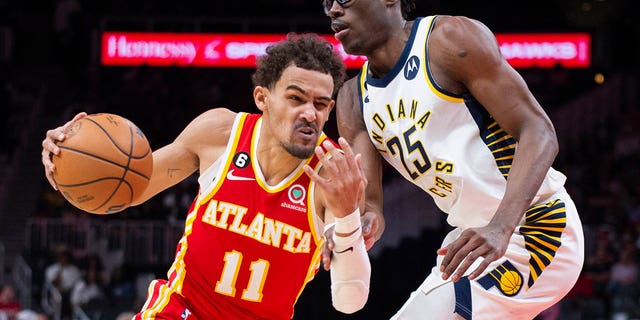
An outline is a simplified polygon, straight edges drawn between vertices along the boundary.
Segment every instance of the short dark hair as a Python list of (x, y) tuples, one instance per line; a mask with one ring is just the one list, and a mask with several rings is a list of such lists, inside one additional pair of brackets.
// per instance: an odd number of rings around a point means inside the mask
[(410, 18), (410, 13), (416, 8), (416, 4), (415, 0), (401, 0), (401, 9), (403, 18), (408, 19)]
[(333, 45), (316, 34), (310, 33), (297, 34), (295, 33), (288, 33), (286, 40), (270, 45), (266, 50), (266, 55), (262, 56), (257, 59), (257, 68), (252, 77), (254, 86), (261, 86), (271, 88), (280, 78), (284, 69), (293, 64), (298, 67), (304, 69), (322, 72), (332, 76), (334, 84), (333, 95), (335, 95), (344, 82), (345, 76), (345, 67), (343, 62), (334, 50)]

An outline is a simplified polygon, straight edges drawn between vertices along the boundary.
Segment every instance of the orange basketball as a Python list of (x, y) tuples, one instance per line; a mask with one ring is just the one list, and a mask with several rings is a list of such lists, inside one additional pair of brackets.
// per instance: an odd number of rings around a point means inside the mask
[(68, 128), (65, 140), (58, 144), (60, 151), (58, 156), (54, 155), (52, 160), (56, 167), (53, 177), (63, 196), (76, 207), (88, 212), (98, 214), (109, 214), (119, 212), (129, 207), (134, 199), (141, 195), (148, 185), (153, 166), (152, 150), (145, 136), (139, 128), (129, 120), (114, 114), (100, 113), (90, 115), (76, 121)]

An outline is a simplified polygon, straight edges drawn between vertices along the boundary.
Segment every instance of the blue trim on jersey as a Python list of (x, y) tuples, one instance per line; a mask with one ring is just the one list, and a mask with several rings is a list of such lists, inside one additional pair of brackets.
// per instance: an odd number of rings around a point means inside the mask
[[(359, 100), (361, 114), (364, 114), (364, 98), (361, 84), (362, 78), (364, 74), (363, 70), (365, 70), (363, 65), (356, 77), (357, 81), (356, 83), (358, 95), (358, 102)], [(366, 82), (364, 84), (366, 87)]]
[(478, 127), (480, 137), (491, 152), (496, 161), (499, 170), (506, 180), (507, 179), (515, 154), (516, 140), (500, 127), (484, 107), (470, 94), (465, 94), (464, 99), (465, 105), (469, 111)]
[(434, 16), (432, 20), (431, 24), (427, 32), (425, 47), (425, 70), (430, 82), (436, 90), (448, 96), (459, 98), (463, 98), (463, 95), (454, 93), (444, 89), (438, 85), (433, 76), (430, 66), (430, 61), (428, 51), (428, 42), (431, 32), (435, 26), (436, 20), (439, 16)]
[(366, 77), (366, 83), (376, 87), (385, 87), (402, 71), (410, 53), (416, 36), (418, 27), (420, 22), (422, 18), (417, 18), (414, 23), (412, 27), (412, 31), (400, 57), (392, 69), (382, 78), (375, 78), (368, 75)]
[(455, 300), (455, 308), (454, 313), (456, 313), (462, 317), (467, 320), (472, 320), (472, 300), (470, 284), (468, 277), (463, 277), (459, 281), (454, 282)]

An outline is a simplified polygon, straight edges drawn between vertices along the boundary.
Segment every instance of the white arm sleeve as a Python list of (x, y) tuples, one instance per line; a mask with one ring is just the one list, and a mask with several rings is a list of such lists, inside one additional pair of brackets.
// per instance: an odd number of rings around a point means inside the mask
[(336, 236), (334, 232), (333, 238), (335, 245), (332, 257), (330, 271), (332, 300), (334, 308), (341, 312), (349, 314), (353, 313), (363, 308), (367, 301), (369, 292), (371, 269), (370, 261), (367, 253), (362, 235), (360, 227), (355, 233), (347, 237)]

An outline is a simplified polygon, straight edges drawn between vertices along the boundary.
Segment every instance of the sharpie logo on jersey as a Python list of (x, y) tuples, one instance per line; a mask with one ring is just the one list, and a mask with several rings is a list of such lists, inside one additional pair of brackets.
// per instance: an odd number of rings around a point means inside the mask
[(306, 191), (304, 187), (299, 184), (295, 184), (288, 188), (288, 198), (291, 203), (287, 202), (282, 202), (281, 207), (287, 208), (302, 212), (306, 212), (307, 211), (305, 203), (306, 195)]
[(406, 63), (404, 67), (404, 76), (407, 80), (411, 80), (415, 78), (418, 73), (420, 69), (420, 61), (418, 57), (414, 55), (409, 58)]

